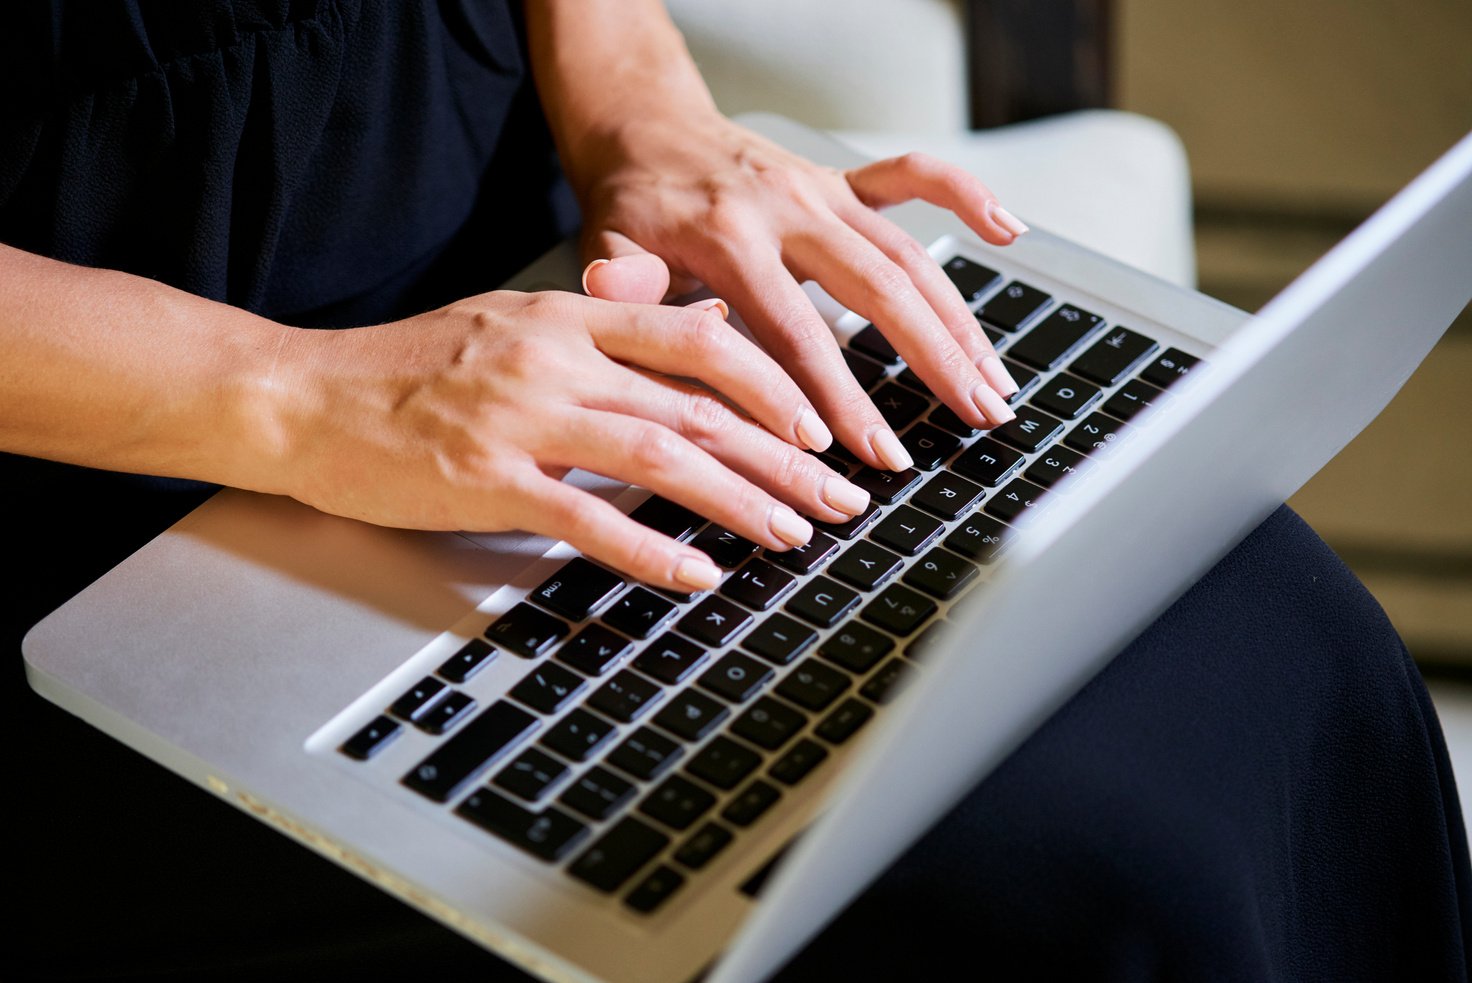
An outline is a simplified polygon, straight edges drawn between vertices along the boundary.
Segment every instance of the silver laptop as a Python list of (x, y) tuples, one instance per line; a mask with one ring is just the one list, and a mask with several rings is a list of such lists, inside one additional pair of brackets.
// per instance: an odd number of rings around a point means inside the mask
[[(944, 264), (1025, 386), (1013, 425), (977, 435), (935, 403), (860, 319), (809, 287), (880, 406), (918, 452), (915, 474), (878, 478), (839, 456), (831, 462), (875, 490), (873, 514), (822, 532), (806, 550), (772, 555), (646, 492), (575, 474), (649, 523), (707, 547), (730, 572), (717, 590), (690, 598), (647, 590), (536, 536), (402, 533), (323, 515), (289, 500), (224, 490), (39, 624), (23, 643), (29, 679), (42, 695), (488, 948), (549, 980), (682, 983), (708, 970), (713, 983), (762, 979), (774, 970), (1230, 548), (1323, 465), (1383, 408), (1472, 295), (1472, 137), (1468, 137), (1254, 318), (1036, 230), (1004, 251), (978, 243), (952, 216), (916, 203), (890, 213)], [(774, 116), (746, 121), (793, 150), (837, 167), (860, 161), (826, 137)], [(576, 257), (566, 248), (541, 259), (510, 287), (577, 286)], [(1223, 448), (1254, 446), (1251, 470)], [(1062, 620), (1047, 599), (1074, 598)]]

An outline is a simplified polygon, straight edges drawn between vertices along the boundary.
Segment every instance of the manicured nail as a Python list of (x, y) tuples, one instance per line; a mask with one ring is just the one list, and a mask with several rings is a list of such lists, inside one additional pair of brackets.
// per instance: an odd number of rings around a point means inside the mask
[(804, 409), (799, 416), (795, 427), (797, 435), (804, 444), (811, 449), (820, 452), (825, 450), (833, 444), (833, 437), (829, 429), (812, 409)]
[(770, 529), (780, 539), (792, 546), (801, 546), (810, 541), (814, 531), (812, 525), (791, 509), (783, 505), (775, 505), (772, 510), (769, 522)]
[(973, 388), (971, 393), (973, 401), (986, 418), (995, 426), (999, 426), (1016, 418), (1016, 414), (996, 392), (989, 386), (985, 384), (979, 384)]
[(710, 298), (687, 305), (689, 308), (702, 310), (717, 309), (720, 313), (721, 319), (729, 319), (730, 312), (727, 304), (721, 298)]
[(675, 579), (681, 583), (700, 590), (714, 589), (719, 582), (721, 574), (720, 569), (707, 560), (687, 556), (680, 559), (675, 570)]
[(893, 471), (903, 471), (913, 466), (913, 460), (892, 430), (880, 429), (871, 439), (871, 446), (878, 457)]
[(1029, 231), (1029, 227), (1009, 212), (999, 204), (994, 201), (988, 205), (988, 213), (994, 222), (1014, 235), (1019, 236)]
[(842, 478), (833, 477), (825, 479), (822, 486), (821, 499), (832, 508), (850, 515), (859, 515), (869, 506), (870, 495), (864, 490)]
[(994, 390), (1005, 398), (1009, 398), (1019, 392), (1019, 387), (1000, 359), (994, 355), (989, 355), (982, 359), (978, 367), (984, 379)]
[(588, 285), (588, 278), (590, 273), (597, 268), (610, 262), (610, 259), (596, 259), (588, 264), (583, 271), (581, 282), (584, 293), (591, 295)]

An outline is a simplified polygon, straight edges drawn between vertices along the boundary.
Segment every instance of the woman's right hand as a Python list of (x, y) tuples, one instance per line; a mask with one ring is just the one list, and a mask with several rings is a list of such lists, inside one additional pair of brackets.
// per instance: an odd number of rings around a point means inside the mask
[[(527, 294), (503, 291), (479, 295), (400, 322), (345, 331), (291, 331), (270, 386), (284, 403), (274, 435), (279, 453), (271, 477), (253, 484), (294, 497), (323, 511), (392, 527), (493, 532), (518, 528), (566, 540), (592, 558), (655, 585), (688, 591), (714, 587), (720, 572), (702, 553), (630, 520), (600, 498), (557, 480), (573, 467), (644, 486), (768, 548), (782, 550), (807, 542), (813, 529), (798, 511), (824, 521), (842, 521), (867, 508), (868, 496), (803, 449), (825, 450), (833, 438), (801, 391), (773, 360), (728, 324), (719, 301), (684, 308), (614, 303), (566, 293)], [(722, 397), (666, 376), (694, 377)]]

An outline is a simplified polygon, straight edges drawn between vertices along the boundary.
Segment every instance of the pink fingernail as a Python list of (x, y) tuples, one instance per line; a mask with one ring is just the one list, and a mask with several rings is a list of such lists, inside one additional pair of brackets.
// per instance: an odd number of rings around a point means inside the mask
[(810, 523), (799, 516), (796, 512), (784, 505), (775, 505), (772, 510), (769, 522), (770, 529), (778, 538), (792, 546), (802, 546), (811, 540), (814, 530)]
[(798, 438), (810, 449), (821, 452), (831, 446), (833, 442), (833, 437), (830, 430), (812, 409), (804, 409), (799, 416), (795, 428)]
[(881, 429), (875, 433), (871, 439), (871, 445), (875, 453), (888, 468), (894, 471), (903, 471), (913, 466), (913, 459), (891, 429)]
[(971, 395), (974, 403), (987, 419), (995, 426), (1000, 426), (1016, 418), (1016, 414), (1006, 403), (989, 385), (979, 384), (973, 388)]
[(1029, 231), (1029, 227), (1009, 212), (997, 202), (993, 201), (988, 206), (988, 214), (994, 222), (1015, 236), (1019, 236)]
[(610, 262), (610, 259), (596, 259), (588, 264), (583, 271), (581, 281), (584, 293), (591, 295), (588, 285), (588, 278), (591, 272), (601, 266)]
[(685, 585), (701, 590), (713, 589), (720, 582), (721, 570), (707, 560), (687, 556), (680, 559), (676, 567), (674, 575), (676, 580)]
[(1009, 398), (1019, 392), (1019, 386), (1006, 368), (1003, 362), (996, 355), (989, 355), (982, 359), (978, 367), (983, 377), (994, 390), (1005, 398)]
[(728, 305), (721, 298), (712, 298), (695, 302), (686, 306), (692, 309), (705, 310), (715, 309), (719, 310), (722, 319), (729, 319), (730, 311)]
[(825, 503), (836, 510), (851, 515), (859, 515), (868, 507), (870, 500), (869, 493), (844, 479), (835, 477), (825, 479), (822, 486), (821, 497)]

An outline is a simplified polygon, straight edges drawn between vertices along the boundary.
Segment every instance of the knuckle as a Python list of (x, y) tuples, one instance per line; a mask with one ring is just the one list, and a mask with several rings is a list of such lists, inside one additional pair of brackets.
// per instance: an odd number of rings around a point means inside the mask
[(940, 163), (937, 159), (928, 154), (917, 151), (910, 151), (897, 158), (898, 166), (912, 175), (924, 177), (934, 175)]
[(795, 449), (787, 449), (775, 456), (770, 477), (771, 487), (779, 489), (798, 489), (813, 483), (814, 476), (813, 459), (806, 454)]
[(674, 432), (653, 423), (640, 428), (633, 440), (630, 450), (632, 462), (640, 474), (657, 475), (665, 473), (672, 467), (678, 455), (678, 444), (680, 439)]
[(683, 317), (683, 328), (681, 332), (690, 356), (701, 359), (711, 359), (720, 357), (727, 349), (731, 330), (727, 323), (710, 310), (695, 310), (687, 309)]
[(626, 545), (625, 565), (628, 571), (645, 580), (654, 580), (667, 574), (669, 565), (667, 551), (661, 538), (652, 532), (633, 533)]
[(897, 262), (906, 268), (924, 268), (934, 262), (927, 249), (917, 240), (908, 234), (901, 232), (892, 246)]
[(862, 276), (873, 302), (879, 303), (902, 299), (913, 290), (913, 284), (905, 270), (885, 257), (870, 262), (862, 271)]
[(699, 392), (691, 392), (685, 397), (681, 415), (681, 431), (697, 440), (708, 441), (722, 436), (729, 428), (731, 420), (731, 413), (721, 401), (710, 395)]

